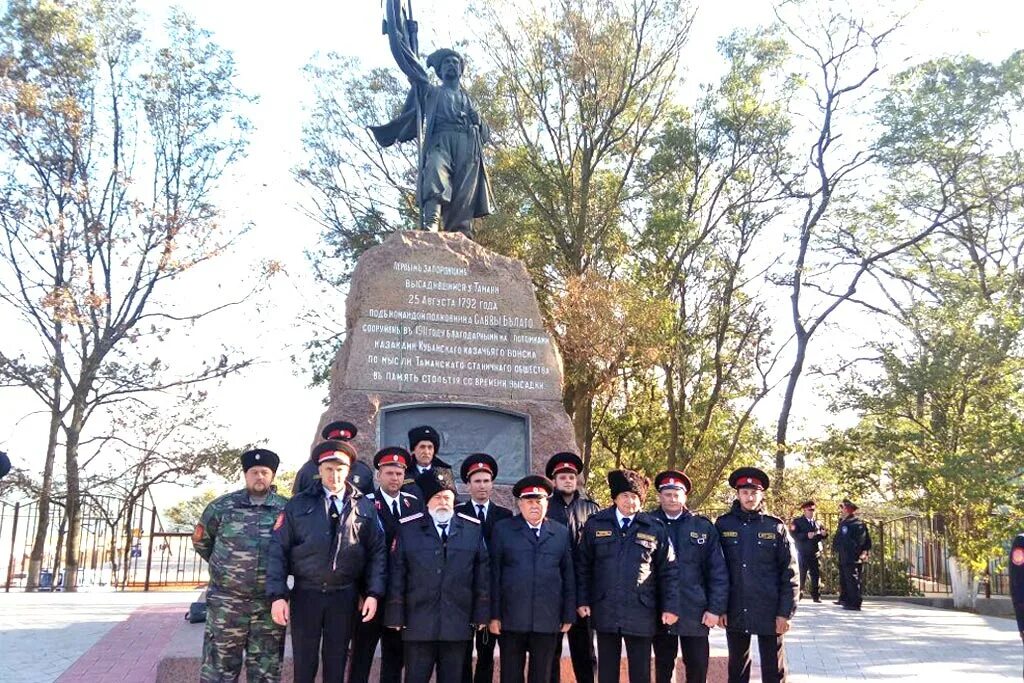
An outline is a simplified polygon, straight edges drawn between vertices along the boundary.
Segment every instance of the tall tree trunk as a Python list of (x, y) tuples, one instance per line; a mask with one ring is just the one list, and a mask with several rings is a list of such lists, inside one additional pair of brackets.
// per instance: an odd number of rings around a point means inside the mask
[(781, 492), (784, 486), (785, 460), (789, 452), (788, 436), (788, 425), (794, 402), (795, 391), (805, 363), (809, 337), (804, 331), (802, 327), (798, 327), (796, 355), (793, 366), (789, 375), (783, 402), (777, 424), (775, 461), (775, 480), (772, 488)]
[[(63, 324), (58, 321), (54, 330), (55, 346), (54, 350), (52, 400), (50, 407), (51, 416), (45, 457), (42, 483), (38, 503), (38, 516), (26, 580), (26, 591), (33, 591), (37, 589), (50, 521), (50, 511), (54, 469), (59, 431), (64, 412), (60, 408), (63, 379), (62, 369), (65, 365), (62, 349)], [(52, 569), (55, 574), (60, 570), (56, 565)]]
[[(52, 406), (47, 447), (44, 464), (42, 484), (38, 501), (38, 519), (31, 551), (26, 581), (26, 591), (33, 591), (37, 589), (39, 584), (39, 579), (50, 521), (50, 510), (54, 468), (58, 436), (61, 420), (61, 414)], [(54, 383), (57, 390), (55, 395), (59, 396), (59, 379)], [(57, 572), (59, 567), (54, 566), (52, 571)]]
[(79, 548), (81, 536), (81, 513), (80, 476), (78, 462), (78, 451), (82, 424), (84, 420), (85, 406), (79, 401), (75, 406), (71, 425), (67, 431), (66, 455), (67, 503), (66, 517), (67, 527), (65, 569), (65, 591), (74, 592), (77, 588), (77, 575), (79, 563)]
[(665, 388), (670, 429), (668, 449), (666, 464), (666, 469), (676, 469), (678, 464), (679, 436), (679, 407), (675, 393), (675, 384), (674, 367), (670, 364), (663, 368), (665, 375)]
[(951, 556), (948, 561), (954, 608), (974, 611), (976, 597), (973, 585), (973, 574), (967, 563), (962, 563), (955, 557)]

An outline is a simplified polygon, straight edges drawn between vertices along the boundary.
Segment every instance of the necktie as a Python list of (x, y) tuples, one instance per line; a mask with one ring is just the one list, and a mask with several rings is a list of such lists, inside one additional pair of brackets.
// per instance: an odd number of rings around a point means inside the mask
[(534, 529), (535, 536), (539, 539), (540, 529), (540, 527), (538, 527)]
[(441, 530), (441, 536), (442, 545), (446, 545), (448, 538), (447, 529), (448, 523), (447, 522), (443, 523), (438, 523), (437, 525)]
[(480, 521), (483, 522), (485, 521), (485, 509), (483, 505), (477, 503), (477, 516)]
[(333, 494), (329, 496), (329, 513), (331, 521), (332, 532), (336, 534), (340, 519), (340, 515), (336, 504), (337, 500), (337, 496)]
[(394, 517), (399, 518), (399, 510), (398, 506), (397, 499), (392, 501), (391, 510)]
[(625, 516), (622, 520), (621, 528), (623, 533), (626, 533), (631, 522), (631, 518)]

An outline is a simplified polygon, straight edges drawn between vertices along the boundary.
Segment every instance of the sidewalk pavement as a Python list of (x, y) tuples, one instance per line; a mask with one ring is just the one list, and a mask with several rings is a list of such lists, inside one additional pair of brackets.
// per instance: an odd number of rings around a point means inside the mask
[[(1024, 652), (1015, 621), (902, 603), (868, 600), (861, 612), (847, 612), (829, 603), (802, 601), (787, 642), (791, 683), (818, 683), (837, 681), (901, 682), (966, 681), (973, 683), (1020, 681)], [(167, 632), (182, 621), (185, 608), (199, 593), (162, 593), (0, 594), (0, 683), (50, 683), (58, 679), (97, 682), (151, 683)], [(725, 634), (717, 628), (711, 637), (711, 656), (726, 656)], [(756, 661), (757, 646), (751, 647)], [(759, 674), (755, 661), (754, 678)], [(123, 624), (132, 615), (131, 624)]]
[[(108, 592), (54, 593), (0, 593), (0, 683), (51, 683), (55, 681), (109, 632), (127, 619), (136, 609), (151, 606), (187, 605), (198, 597), (199, 591), (185, 592), (120, 593)], [(131, 654), (123, 651), (110, 653), (111, 666), (125, 666), (121, 659)], [(183, 619), (185, 608), (179, 606), (177, 620)], [(122, 676), (111, 680), (130, 681)]]

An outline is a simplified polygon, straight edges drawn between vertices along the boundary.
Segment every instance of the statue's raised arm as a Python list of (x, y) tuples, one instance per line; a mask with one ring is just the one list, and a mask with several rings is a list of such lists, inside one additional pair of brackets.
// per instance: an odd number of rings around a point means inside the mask
[(489, 139), (489, 129), (482, 121), (475, 106), (460, 84), (466, 61), (454, 50), (440, 48), (427, 57), (426, 67), (434, 70), (441, 81), (441, 86), (433, 84), (427, 71), (417, 58), (417, 27), (411, 16), (411, 9), (404, 8), (401, 0), (387, 0), (386, 31), (392, 53), (399, 67), (410, 80), (411, 88), (400, 116), (386, 124), (369, 128), (382, 148), (400, 142), (420, 140), (419, 167), (417, 177), (417, 201), (420, 209), (423, 229), (432, 229), (440, 214), (442, 230), (460, 232), (471, 238), (473, 219), (492, 213), (490, 188), (482, 157), (482, 144)]

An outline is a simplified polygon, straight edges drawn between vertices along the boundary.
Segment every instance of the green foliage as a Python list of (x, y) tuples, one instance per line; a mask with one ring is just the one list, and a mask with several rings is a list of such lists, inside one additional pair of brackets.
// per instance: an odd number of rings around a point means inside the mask
[(223, 494), (213, 489), (204, 489), (203, 491), (170, 507), (165, 514), (169, 526), (168, 530), (180, 532), (191, 531), (199, 521), (204, 510), (214, 499)]

